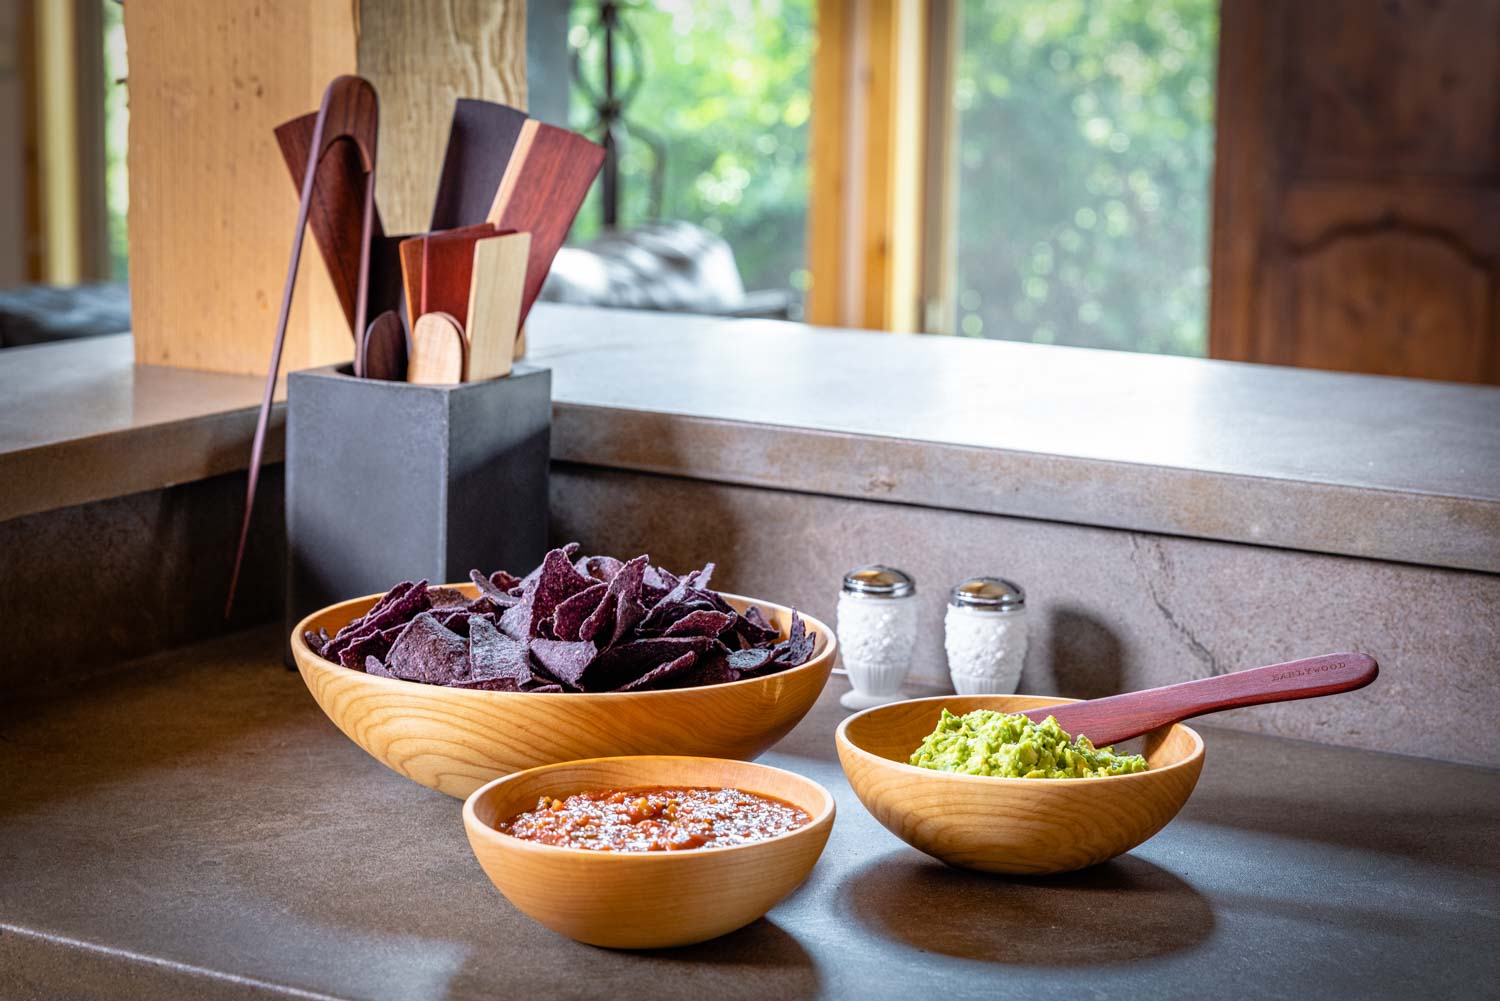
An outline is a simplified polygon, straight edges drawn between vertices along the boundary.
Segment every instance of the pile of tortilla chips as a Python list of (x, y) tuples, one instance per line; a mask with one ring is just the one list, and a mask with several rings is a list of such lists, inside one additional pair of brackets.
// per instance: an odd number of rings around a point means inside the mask
[(501, 571), (489, 576), (472, 571), (480, 596), (471, 600), (457, 590), (406, 581), (389, 590), (368, 612), (329, 637), (323, 632), (304, 635), (312, 649), (328, 660), (375, 675), (458, 688), (531, 692), (623, 692), (711, 685), (770, 674), (808, 662), (817, 638), (794, 611), (786, 640), (754, 605), (739, 613), (708, 586), (713, 564), (679, 578), (641, 556), (625, 562), (604, 555), (574, 559), (577, 543), (549, 552), (541, 565), (521, 580)]

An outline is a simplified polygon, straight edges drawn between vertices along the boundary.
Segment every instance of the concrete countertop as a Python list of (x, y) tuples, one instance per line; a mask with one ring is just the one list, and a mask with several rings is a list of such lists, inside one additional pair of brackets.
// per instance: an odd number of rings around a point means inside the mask
[[(789, 490), (1500, 573), (1500, 389), (1061, 347), (815, 328), (798, 324), (542, 305), (527, 324), (532, 360), (554, 369), (554, 460)], [(0, 352), (0, 519), (243, 469), (262, 383), (257, 378), (133, 366), (127, 336)], [(281, 458), (279, 422), (268, 441), (268, 461)]]
[(1181, 816), (1136, 852), (1085, 872), (1046, 879), (1002, 879), (950, 870), (901, 844), (863, 810), (844, 781), (832, 750), (838, 680), (802, 725), (763, 759), (815, 778), (836, 794), (839, 812), (830, 844), (808, 883), (759, 922), (715, 942), (657, 954), (611, 952), (571, 943), (524, 918), (491, 888), (467, 848), (457, 802), (391, 774), (338, 733), (279, 660), (279, 635), (264, 630), (161, 656), (43, 701), (9, 704), (0, 717), (0, 996), (396, 998), (890, 998), (1269, 997), (1487, 997), (1500, 977), (1500, 772), (1208, 729), (1202, 782)]
[(1500, 388), (1021, 343), (817, 328), (800, 324), (551, 306), (528, 321), (531, 360), (554, 369), (554, 459), (792, 490), (1500, 573)]
[[(264, 378), (135, 364), (130, 335), (110, 335), (0, 351), (0, 515), (2, 519), (204, 479), (247, 467), (258, 407), (264, 391)], [(284, 453), (283, 405), (274, 406), (265, 461), (280, 462)]]

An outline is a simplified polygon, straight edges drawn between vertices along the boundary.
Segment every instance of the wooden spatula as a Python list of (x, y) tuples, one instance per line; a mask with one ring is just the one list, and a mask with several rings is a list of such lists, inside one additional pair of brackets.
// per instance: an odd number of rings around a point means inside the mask
[(404, 301), (408, 327), (414, 329), (418, 317), (422, 316), (422, 294), (425, 251), (425, 235), (417, 235), (402, 240), (399, 245), (399, 251)]
[(539, 294), (557, 251), (561, 246), (604, 159), (604, 148), (573, 132), (528, 120), (522, 128), (487, 218), (497, 229), (531, 233), (528, 265), (519, 318), (522, 324)]
[(1052, 715), (1069, 735), (1086, 735), (1095, 746), (1103, 746), (1136, 737), (1171, 723), (1232, 708), (1317, 697), (1356, 690), (1373, 682), (1379, 673), (1375, 659), (1360, 653), (1336, 653), (1104, 698), (1025, 711), (1022, 715), (1039, 722)]
[(422, 296), (421, 313), (443, 312), (456, 317), (464, 317), (468, 314), (475, 246), (478, 242), (497, 235), (497, 230), (487, 222), (476, 225), (427, 234), (424, 239), (422, 277)]
[(341, 138), (349, 138), (357, 144), (368, 176), (363, 193), (361, 246), (356, 291), (354, 327), (356, 342), (355, 358), (356, 374), (363, 363), (371, 237), (373, 233), (376, 142), (378, 127), (378, 99), (372, 85), (361, 77), (346, 75), (335, 78), (326, 89), (314, 125), (303, 180), (297, 220), (268, 371), (252, 449), (244, 514), (225, 605), (225, 617), (230, 614), (247, 539), (266, 434), (279, 370), (299, 262), (317, 182), (319, 162), (332, 143)]
[(528, 233), (494, 235), (473, 244), (472, 277), (465, 328), (469, 343), (467, 381), (479, 381), (509, 374), (514, 356), (514, 347), (531, 241)]
[(409, 352), (406, 330), (397, 312), (389, 310), (378, 315), (368, 328), (365, 339), (365, 356), (363, 368), (366, 378), (390, 381), (406, 381)]
[(412, 332), (407, 377), (408, 383), (440, 385), (449, 385), (463, 382), (467, 347), (462, 329), (454, 317), (444, 313), (427, 313), (420, 316)]
[[(312, 203), (308, 211), (308, 225), (320, 253), (352, 335), (359, 306), (360, 255), (365, 241), (365, 157), (358, 143), (348, 136), (332, 139), (318, 162), (318, 173), (312, 191)], [(312, 135), (318, 123), (318, 111), (313, 111), (276, 127), (276, 141), (295, 187), (301, 193), (312, 147)], [(371, 207), (371, 269), (366, 316), (395, 308), (399, 290), (385, 281), (380, 256), (386, 237), (378, 207)]]
[(485, 220), (521, 130), (528, 118), (524, 112), (501, 104), (461, 97), (456, 104), (429, 230), (439, 231), (479, 224)]

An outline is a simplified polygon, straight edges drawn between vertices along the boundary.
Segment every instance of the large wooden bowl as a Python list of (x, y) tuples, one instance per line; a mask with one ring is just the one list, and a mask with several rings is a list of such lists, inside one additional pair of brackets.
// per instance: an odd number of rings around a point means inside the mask
[[(717, 937), (757, 920), (805, 880), (823, 850), (833, 823), (836, 806), (830, 793), (816, 782), (784, 770), (751, 763), (700, 757), (651, 756), (605, 758), (552, 765), (498, 779), (475, 792), (466, 802), (462, 814), (472, 849), (488, 877), (508, 900), (536, 921), (572, 939), (603, 947), (639, 949), (681, 946)], [(540, 796), (559, 798), (579, 792), (655, 785), (734, 788), (778, 798), (808, 812), (810, 824), (764, 841), (726, 847), (664, 852), (605, 852), (545, 845), (499, 833), (495, 825), (536, 806)]]
[(1144, 842), (1168, 823), (1185, 803), (1199, 778), (1205, 747), (1198, 733), (1180, 723), (1148, 735), (1144, 752), (1150, 766), (1147, 772), (1090, 779), (1023, 779), (962, 775), (915, 767), (905, 762), (937, 724), (943, 707), (959, 715), (978, 709), (1012, 712), (1075, 701), (1048, 697), (994, 695), (924, 698), (877, 707), (847, 718), (836, 731), (836, 746), (845, 775), (864, 806), (889, 830), (910, 845), (953, 866), (997, 873), (1046, 874), (1070, 871), (1105, 861)]
[[(831, 671), (836, 651), (834, 631), (812, 617), (803, 617), (817, 636), (813, 659), (796, 668), (759, 678), (691, 689), (601, 694), (562, 693), (538, 694), (455, 689), (370, 675), (322, 659), (303, 640), (304, 631), (324, 628), (330, 634), (368, 610), (380, 595), (371, 595), (330, 606), (305, 618), (294, 630), (290, 643), (302, 678), (322, 710), (345, 735), (381, 762), (405, 777), (460, 799), (499, 776), (555, 762), (619, 755), (679, 754), (752, 760), (791, 730), (815, 702)], [(791, 609), (764, 601), (724, 595), (737, 609), (756, 603), (785, 635), (790, 623)], [(475, 586), (453, 585), (473, 597)]]

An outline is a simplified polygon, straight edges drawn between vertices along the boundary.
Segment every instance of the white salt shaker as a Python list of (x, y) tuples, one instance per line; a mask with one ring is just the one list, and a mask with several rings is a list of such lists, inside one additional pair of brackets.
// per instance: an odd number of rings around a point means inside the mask
[(1015, 583), (996, 577), (975, 577), (952, 588), (945, 618), (945, 649), (952, 682), (956, 692), (961, 695), (1010, 694), (1016, 691), (1022, 671), (1028, 636), (1024, 589)]
[(837, 607), (837, 632), (842, 661), (854, 689), (841, 697), (841, 705), (851, 709), (861, 709), (902, 699), (900, 688), (909, 670), (916, 634), (916, 592), (913, 578), (901, 570), (881, 565), (870, 565), (851, 571), (844, 576)]

